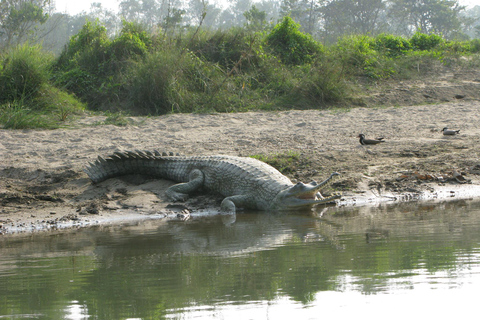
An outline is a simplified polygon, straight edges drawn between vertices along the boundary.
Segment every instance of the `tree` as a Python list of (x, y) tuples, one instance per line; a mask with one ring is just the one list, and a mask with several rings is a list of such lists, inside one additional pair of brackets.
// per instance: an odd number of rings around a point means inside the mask
[(288, 16), (290, 17), (300, 24), (303, 31), (312, 35), (314, 35), (319, 29), (318, 23), (319, 23), (321, 17), (321, 13), (320, 9), (324, 4), (326, 0), (282, 0), (280, 7), (280, 15), (283, 17)]
[[(308, 0), (282, 0), (280, 7), (280, 15), (283, 17), (290, 17), (302, 26), (303, 30), (305, 25), (308, 29), (309, 23), (309, 14), (308, 16), (309, 9)], [(309, 30), (308, 33), (309, 33), (313, 30)]]
[(18, 44), (22, 42), (30, 35), (34, 34), (36, 25), (45, 23), (48, 18), (48, 14), (44, 12), (50, 4), (50, 0), (1, 0), (0, 5), (0, 37), (1, 43), (0, 47), (8, 47), (14, 44)]
[(466, 10), (461, 15), (461, 20), (464, 21), (466, 20), (469, 23), (465, 24), (464, 22), (464, 30), (467, 35), (472, 38), (480, 38), (480, 6), (478, 5), (474, 7)]
[(136, 22), (145, 26), (147, 30), (152, 31), (161, 26), (170, 32), (172, 27), (175, 27), (183, 21), (183, 17), (186, 12), (182, 7), (180, 0), (144, 0), (140, 1), (136, 0), (124, 0), (120, 2), (120, 14), (124, 20), (131, 22)]
[(154, 0), (142, 0), (140, 10), (141, 16), (140, 20), (136, 21), (146, 26), (147, 30), (153, 31), (159, 26), (168, 14), (168, 11), (171, 5), (171, 1), (161, 1), (161, 2)]
[(124, 0), (120, 2), (119, 6), (120, 10), (120, 14), (124, 20), (129, 21), (134, 21), (139, 22), (141, 18), (141, 2), (136, 0)]
[(35, 43), (40, 42), (43, 48), (49, 50), (55, 54), (59, 54), (63, 48), (63, 47), (68, 41), (70, 37), (77, 33), (85, 22), (85, 20), (74, 22), (72, 17), (66, 14), (60, 13), (53, 13), (44, 24), (39, 25), (36, 34)]
[(266, 24), (266, 13), (267, 12), (258, 10), (255, 5), (253, 5), (250, 10), (246, 11), (244, 15), (247, 21), (246, 24), (247, 29), (254, 31), (258, 31), (263, 30)]
[(162, 26), (165, 32), (165, 34), (174, 32), (178, 25), (180, 25), (182, 21), (184, 13), (187, 11), (173, 7), (169, 8), (168, 12), (163, 21)]
[(464, 6), (460, 6), (457, 0), (390, 0), (391, 4), (389, 7), (389, 16), (396, 26), (399, 33), (409, 36), (417, 32), (428, 34), (432, 33), (443, 34), (447, 39), (450, 34), (460, 33), (462, 24), (458, 14), (466, 8)]
[(277, 23), (280, 19), (280, 3), (276, 0), (263, 0), (255, 3), (256, 7), (261, 11), (265, 11), (267, 15), (266, 18), (267, 21)]
[(241, 26), (245, 24), (246, 23), (246, 19), (243, 13), (247, 11), (251, 8), (252, 4), (252, 0), (234, 0), (231, 5), (227, 10), (231, 18), (230, 26)]
[(222, 10), (209, 2), (204, 0), (190, 0), (188, 8), (184, 16), (185, 20), (189, 22), (185, 26), (198, 26), (201, 22), (204, 27), (218, 27), (218, 19), (220, 14)]
[(321, 9), (324, 17), (324, 29), (325, 33), (329, 37), (325, 37), (327, 41), (332, 42), (338, 38), (345, 35), (360, 34), (370, 34), (374, 35), (379, 33), (385, 29), (380, 19), (382, 13), (385, 9), (385, 2), (382, 0), (331, 0)]
[(101, 22), (106, 28), (109, 35), (112, 36), (118, 33), (122, 26), (122, 22), (119, 18), (117, 14), (113, 11), (103, 7), (101, 3), (97, 2), (93, 2), (90, 7), (90, 11), (88, 12), (88, 16), (92, 21), (97, 20), (101, 21)]

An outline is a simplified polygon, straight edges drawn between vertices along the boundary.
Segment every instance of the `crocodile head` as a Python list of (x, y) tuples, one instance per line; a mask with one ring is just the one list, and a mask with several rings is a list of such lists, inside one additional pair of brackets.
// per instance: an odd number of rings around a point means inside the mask
[(278, 193), (272, 205), (272, 209), (281, 210), (287, 210), (298, 209), (304, 207), (309, 207), (318, 204), (328, 203), (336, 199), (342, 198), (340, 194), (334, 194), (328, 197), (323, 197), (320, 192), (321, 187), (322, 188), (331, 181), (331, 179), (339, 175), (339, 173), (334, 172), (324, 181), (320, 183), (313, 181), (307, 184), (300, 182)]

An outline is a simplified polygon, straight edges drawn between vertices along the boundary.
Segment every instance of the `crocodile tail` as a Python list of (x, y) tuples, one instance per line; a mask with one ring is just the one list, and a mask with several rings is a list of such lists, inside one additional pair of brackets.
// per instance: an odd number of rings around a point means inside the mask
[(158, 151), (145, 151), (135, 150), (137, 151), (116, 152), (113, 154), (104, 158), (100, 156), (93, 162), (89, 163), (84, 170), (92, 181), (94, 183), (98, 183), (113, 177), (131, 174), (144, 174), (162, 176), (161, 165), (159, 165), (167, 156), (173, 156), (173, 152), (168, 155), (166, 152), (161, 153)]

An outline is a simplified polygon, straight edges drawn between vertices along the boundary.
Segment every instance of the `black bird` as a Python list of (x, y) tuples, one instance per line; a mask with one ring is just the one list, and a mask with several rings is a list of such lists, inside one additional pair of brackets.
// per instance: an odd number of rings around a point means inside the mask
[(443, 135), (454, 135), (459, 134), (460, 130), (457, 130), (449, 129), (446, 127), (445, 127), (442, 129)]
[(360, 144), (365, 145), (374, 145), (380, 143), (385, 142), (384, 138), (383, 137), (374, 139), (365, 139), (365, 135), (364, 134), (360, 134), (358, 135), (360, 143)]

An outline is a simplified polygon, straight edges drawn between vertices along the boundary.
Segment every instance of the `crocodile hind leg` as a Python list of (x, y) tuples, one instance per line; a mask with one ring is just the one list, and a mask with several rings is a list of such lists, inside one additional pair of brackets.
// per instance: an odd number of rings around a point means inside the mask
[(190, 172), (189, 176), (189, 180), (188, 182), (176, 184), (168, 188), (165, 193), (167, 197), (168, 197), (174, 201), (183, 201), (188, 198), (188, 194), (193, 192), (203, 186), (204, 180), (204, 175), (202, 171), (198, 169), (195, 169)]

